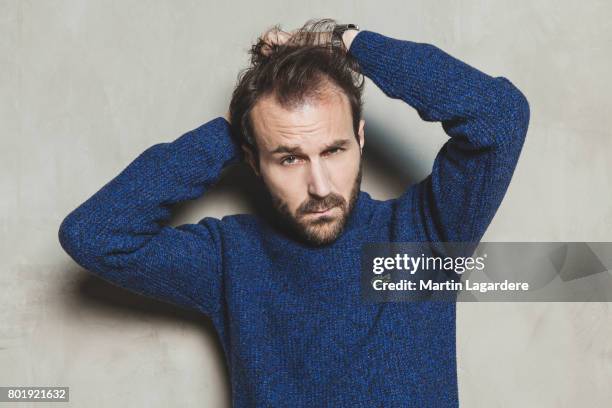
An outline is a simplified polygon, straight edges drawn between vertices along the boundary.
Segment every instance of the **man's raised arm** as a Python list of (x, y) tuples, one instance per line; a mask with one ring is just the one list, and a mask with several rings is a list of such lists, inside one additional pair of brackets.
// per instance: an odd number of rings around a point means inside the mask
[(396, 39), (366, 30), (358, 33), (352, 40), (349, 51), (358, 61), (363, 73), (368, 77), (389, 97), (402, 100), (414, 108), (424, 121), (441, 121), (443, 130), (450, 138), (436, 155), (431, 175), (405, 192), (395, 203), (397, 218), (397, 239), (406, 240), (479, 242), (502, 201), (510, 181), (526, 136), (530, 115), (529, 105), (525, 97), (510, 81), (503, 77), (492, 77), (451, 56), (434, 45)]
[(172, 142), (155, 144), (144, 151), (119, 174), (67, 216), (59, 228), (59, 239), (63, 248), (77, 263), (104, 279), (132, 291), (209, 314), (218, 311), (220, 306), (221, 286), (219, 220), (207, 216), (196, 224), (186, 224), (178, 227), (162, 226), (171, 216), (170, 205), (182, 201), (194, 199), (206, 192), (211, 185), (217, 181), (223, 168), (241, 157), (236, 143), (231, 136), (230, 126), (226, 119), (218, 117), (183, 135)]

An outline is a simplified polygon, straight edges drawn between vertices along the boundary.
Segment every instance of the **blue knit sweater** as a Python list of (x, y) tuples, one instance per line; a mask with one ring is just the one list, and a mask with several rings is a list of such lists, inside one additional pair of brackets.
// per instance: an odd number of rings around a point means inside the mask
[(448, 407), (458, 406), (454, 302), (363, 303), (360, 297), (360, 249), (366, 242), (480, 241), (507, 190), (526, 135), (530, 113), (526, 97), (506, 78), (487, 75), (430, 44), (399, 40), (366, 30), (356, 36), (349, 51), (357, 59), (363, 72), (390, 98), (400, 99), (415, 109), (424, 121), (438, 121), (449, 138), (435, 158), (431, 174), (395, 199), (380, 201), (361, 191), (342, 235), (332, 244), (319, 248), (309, 247), (282, 234), (256, 215), (238, 214), (175, 227), (161, 225), (171, 217), (170, 204), (201, 197), (218, 179), (223, 168), (244, 158), (224, 117), (215, 118), (171, 142), (153, 145), (64, 219), (59, 231), (60, 244), (77, 263), (102, 278), (129, 290), (199, 311), (211, 317), (221, 339), (231, 377), (233, 405), (237, 407)]

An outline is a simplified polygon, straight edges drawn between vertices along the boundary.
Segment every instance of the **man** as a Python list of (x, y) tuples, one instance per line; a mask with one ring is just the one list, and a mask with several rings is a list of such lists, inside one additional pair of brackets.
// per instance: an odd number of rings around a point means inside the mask
[[(452, 57), (433, 45), (390, 38), (378, 33), (323, 20), (291, 33), (266, 33), (252, 50), (252, 66), (240, 76), (227, 116), (216, 118), (170, 142), (150, 146), (116, 177), (65, 218), (58, 233), (62, 246), (78, 263), (104, 279), (134, 291), (208, 314), (219, 333), (230, 370), (233, 406), (314, 407), (442, 407), (458, 405), (455, 344), (455, 302), (428, 302), (362, 303), (359, 282), (361, 246), (369, 242), (479, 242), (508, 188), (526, 135), (530, 108), (523, 94), (505, 77), (492, 77)], [(439, 121), (450, 138), (437, 155), (430, 175), (397, 198), (381, 202), (360, 190), (361, 158), (365, 138), (359, 77), (349, 73), (353, 63), (389, 97), (404, 100), (426, 121)], [(280, 221), (273, 223), (256, 215), (238, 214), (217, 219), (208, 216), (198, 223), (172, 227), (159, 225), (170, 217), (170, 204), (199, 197), (217, 181), (223, 168), (244, 158), (263, 182)]]

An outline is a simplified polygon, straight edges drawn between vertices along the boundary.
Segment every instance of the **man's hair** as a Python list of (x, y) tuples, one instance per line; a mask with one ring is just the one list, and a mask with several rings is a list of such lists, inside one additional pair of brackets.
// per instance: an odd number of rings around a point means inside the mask
[[(362, 97), (364, 81), (357, 62), (345, 49), (344, 44), (340, 47), (332, 44), (327, 33), (331, 33), (336, 22), (332, 19), (309, 20), (299, 29), (293, 32), (289, 41), (281, 45), (265, 43), (267, 33), (274, 35), (281, 31), (279, 24), (274, 26), (258, 39), (249, 52), (251, 56), (251, 62), (249, 67), (240, 72), (230, 105), (230, 114), (233, 133), (257, 155), (257, 147), (250, 113), (257, 101), (264, 97), (274, 96), (279, 104), (288, 109), (296, 108), (308, 101), (318, 99), (332, 90), (342, 91), (346, 96), (350, 104), (354, 131), (356, 139), (363, 106)], [(268, 55), (264, 54), (264, 50), (268, 51)]]

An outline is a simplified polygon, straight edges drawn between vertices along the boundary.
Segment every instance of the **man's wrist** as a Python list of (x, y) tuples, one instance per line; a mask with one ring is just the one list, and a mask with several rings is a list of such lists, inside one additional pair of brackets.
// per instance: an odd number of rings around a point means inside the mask
[(350, 49), (350, 47), (354, 39), (360, 31), (353, 29), (347, 29), (342, 35), (342, 39), (345, 46), (347, 53)]

